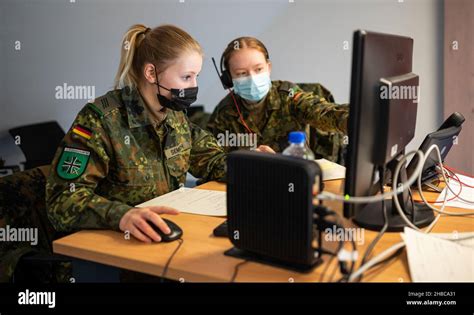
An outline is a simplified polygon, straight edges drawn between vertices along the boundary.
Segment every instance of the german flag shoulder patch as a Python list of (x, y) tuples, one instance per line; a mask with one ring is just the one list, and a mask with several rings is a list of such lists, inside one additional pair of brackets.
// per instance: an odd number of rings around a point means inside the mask
[(77, 124), (73, 127), (72, 132), (75, 134), (84, 138), (88, 140), (92, 137), (92, 131), (89, 129), (79, 124)]

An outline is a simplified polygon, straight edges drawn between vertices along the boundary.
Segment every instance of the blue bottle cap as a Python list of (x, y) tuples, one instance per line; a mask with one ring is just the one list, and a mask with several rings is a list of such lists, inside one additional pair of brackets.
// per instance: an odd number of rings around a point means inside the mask
[(289, 132), (289, 142), (294, 143), (301, 143), (305, 141), (306, 135), (304, 132), (299, 131)]

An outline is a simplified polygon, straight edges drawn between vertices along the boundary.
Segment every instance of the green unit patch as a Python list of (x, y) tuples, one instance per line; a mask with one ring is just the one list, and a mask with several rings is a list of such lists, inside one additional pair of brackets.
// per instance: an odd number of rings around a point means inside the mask
[(87, 166), (91, 152), (74, 148), (65, 147), (58, 162), (56, 170), (59, 177), (66, 180), (72, 180), (77, 178), (81, 176), (84, 172)]

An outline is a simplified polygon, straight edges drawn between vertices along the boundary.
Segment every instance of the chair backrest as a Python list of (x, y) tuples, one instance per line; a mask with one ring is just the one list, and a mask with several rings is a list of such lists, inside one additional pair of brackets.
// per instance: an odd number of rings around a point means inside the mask
[(51, 121), (42, 123), (35, 124), (17, 127), (9, 130), (10, 135), (16, 140), (19, 140), (19, 146), (26, 158), (25, 169), (30, 169), (39, 166), (50, 164), (61, 141), (66, 134), (56, 121)]
[(45, 175), (49, 170), (49, 166), (45, 166), (24, 171), (0, 178), (0, 220), (3, 224), (13, 228), (38, 228), (38, 243), (37, 247), (51, 250), (51, 243), (54, 238), (55, 231), (47, 216), (45, 196), (45, 192), (46, 180)]

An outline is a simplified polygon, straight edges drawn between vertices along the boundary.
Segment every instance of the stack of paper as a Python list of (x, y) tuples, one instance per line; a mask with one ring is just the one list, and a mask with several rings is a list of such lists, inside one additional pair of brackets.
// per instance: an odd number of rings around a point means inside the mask
[(226, 192), (200, 189), (183, 188), (185, 187), (179, 189), (137, 205), (137, 207), (160, 206), (168, 206), (176, 209), (182, 212), (194, 214), (213, 216), (226, 216), (227, 213), (226, 208)]
[(417, 231), (406, 227), (402, 236), (406, 246), (411, 277), (414, 282), (474, 282), (474, 233), (429, 234)]

